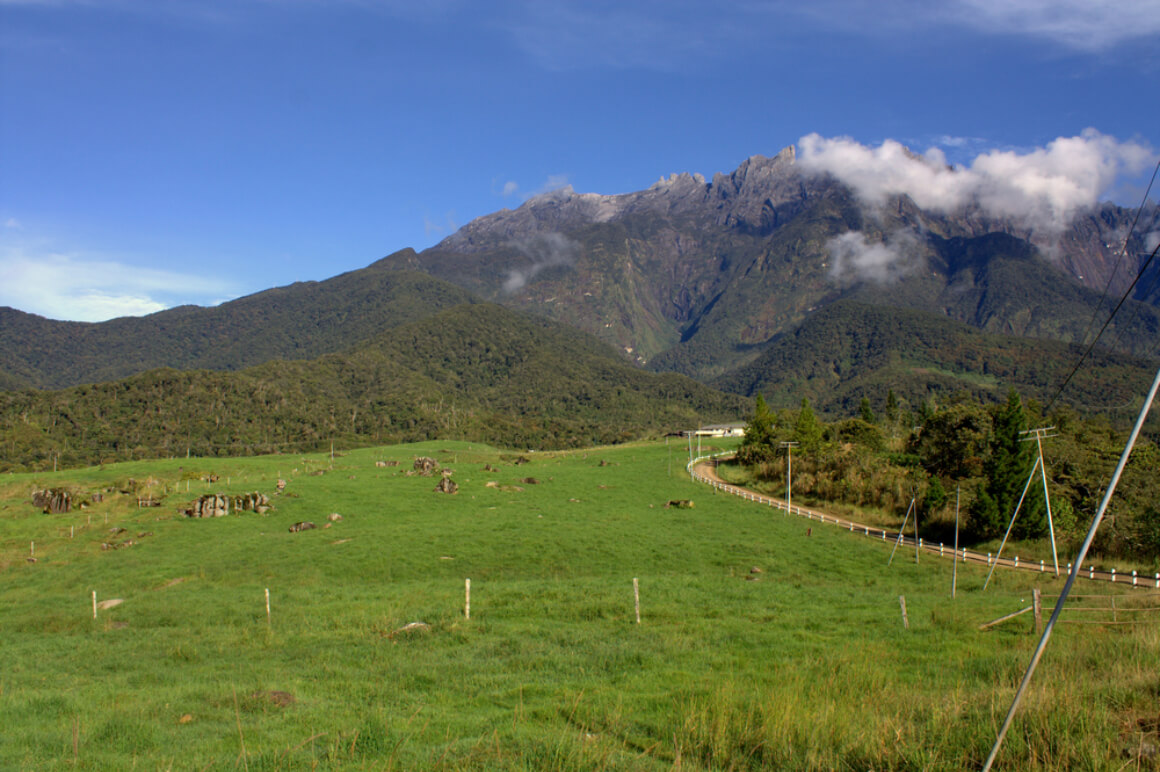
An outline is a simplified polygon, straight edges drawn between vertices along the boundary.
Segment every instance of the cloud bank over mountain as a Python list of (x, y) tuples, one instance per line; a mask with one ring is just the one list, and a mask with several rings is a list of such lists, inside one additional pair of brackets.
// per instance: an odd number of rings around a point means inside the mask
[[(922, 209), (946, 215), (976, 210), (987, 216), (1007, 220), (1028, 231), (1035, 242), (1048, 253), (1076, 216), (1097, 206), (1123, 177), (1138, 175), (1158, 160), (1151, 147), (1136, 141), (1122, 141), (1089, 128), (1078, 136), (1057, 138), (1045, 146), (1027, 151), (991, 150), (978, 154), (968, 165), (950, 166), (942, 150), (934, 147), (919, 155), (893, 139), (873, 148), (846, 137), (826, 138), (814, 133), (800, 138), (797, 157), (800, 168), (807, 174), (828, 174), (849, 186), (864, 203), (880, 211), (893, 197), (906, 196)], [(835, 271), (853, 270), (866, 278), (881, 280), (888, 276), (886, 255), (902, 256), (906, 252), (889, 243), (905, 241), (893, 235), (886, 244), (873, 244), (862, 238), (842, 236), (829, 245)]]

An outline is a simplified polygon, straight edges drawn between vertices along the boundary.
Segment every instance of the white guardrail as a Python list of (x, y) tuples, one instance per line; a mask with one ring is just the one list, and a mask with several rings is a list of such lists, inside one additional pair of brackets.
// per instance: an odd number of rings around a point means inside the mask
[[(850, 521), (816, 510), (789, 504), (783, 500), (761, 494), (730, 484), (698, 471), (699, 466), (708, 462), (715, 467), (718, 459), (735, 455), (732, 450), (694, 457), (686, 467), (692, 480), (711, 486), (716, 490), (783, 511), (787, 515), (794, 515), (844, 528), (851, 532), (861, 532), (864, 537), (913, 546), (915, 541), (914, 537), (902, 536), (897, 532)], [(1020, 561), (1020, 557), (995, 559), (991, 552), (984, 554), (962, 548), (956, 551), (941, 544), (926, 543), (920, 536), (917, 547), (925, 552), (943, 557), (952, 556), (963, 561), (1043, 573), (1053, 572), (1054, 568), (1043, 561)], [(1116, 569), (1098, 570), (1091, 566), (1080, 571), (1079, 576), (1090, 580), (1130, 584), (1131, 586), (1160, 588), (1160, 571), (1152, 577), (1140, 575), (1134, 570), (1129, 574), (1117, 573)], [(1060, 567), (1060, 579), (1071, 573), (1072, 566), (1069, 562), (1066, 567)]]

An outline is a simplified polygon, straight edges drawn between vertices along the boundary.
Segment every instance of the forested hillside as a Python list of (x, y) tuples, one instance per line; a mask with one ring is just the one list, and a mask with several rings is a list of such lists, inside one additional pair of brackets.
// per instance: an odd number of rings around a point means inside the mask
[[(889, 390), (913, 407), (963, 391), (984, 402), (1000, 402), (1012, 386), (1026, 396), (1049, 401), (1079, 359), (1083, 349), (1057, 341), (1025, 339), (995, 334), (925, 312), (844, 300), (820, 310), (801, 326), (771, 343), (755, 361), (714, 381), (718, 387), (751, 397), (762, 393), (771, 404), (790, 408), (806, 397), (823, 412), (843, 416), (856, 415), (863, 397), (882, 405)], [(1100, 349), (1094, 352), (1059, 399), (1083, 412), (1125, 420), (1133, 416), (1156, 368), (1145, 360)]]
[(746, 411), (746, 400), (713, 390), (682, 376), (649, 374), (624, 362), (605, 344), (565, 326), (487, 304), (464, 304), (397, 328), (345, 352), (307, 361), (275, 361), (239, 372), (155, 370), (119, 381), (49, 392), (27, 391), (0, 393), (0, 469), (40, 469), (118, 459), (194, 455), (233, 455), (276, 452), (435, 438), (476, 438), (508, 447), (556, 448), (618, 442), (650, 433), (682, 429), (703, 421), (736, 420)]
[(476, 300), (458, 287), (423, 274), (384, 270), (374, 266), (319, 282), (305, 282), (272, 289), (213, 307), (180, 307), (143, 317), (128, 317), (97, 324), (55, 321), (0, 307), (0, 362), (9, 377), (0, 374), (0, 389), (16, 387), (56, 388), (113, 380), (160, 367), (183, 369), (237, 370), (277, 359), (308, 359), (347, 349), (401, 324), (422, 319), (440, 310)]

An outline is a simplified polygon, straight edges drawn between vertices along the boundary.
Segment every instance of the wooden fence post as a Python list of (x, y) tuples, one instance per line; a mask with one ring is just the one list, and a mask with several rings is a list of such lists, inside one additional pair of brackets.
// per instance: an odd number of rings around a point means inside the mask
[(636, 623), (638, 626), (641, 622), (640, 611), (639, 586), (638, 578), (634, 577), (633, 581), (634, 597), (634, 603)]
[(471, 583), (470, 577), (465, 580), (465, 619), (470, 619), (470, 605)]
[(900, 595), (899, 598), (904, 628), (908, 630), (909, 628), (908, 618), (905, 597)]
[(1039, 634), (1041, 627), (1042, 620), (1041, 617), (1041, 594), (1039, 588), (1033, 588), (1033, 604), (1034, 630), (1036, 634)]

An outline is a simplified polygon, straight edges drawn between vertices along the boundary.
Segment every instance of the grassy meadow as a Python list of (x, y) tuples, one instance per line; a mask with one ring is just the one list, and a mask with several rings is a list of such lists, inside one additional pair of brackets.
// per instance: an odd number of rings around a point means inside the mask
[[(951, 600), (951, 561), (900, 552), (888, 568), (889, 545), (835, 528), (802, 521), (692, 483), (685, 472), (686, 448), (679, 440), (556, 453), (516, 453), (471, 443), (437, 442), (327, 454), (169, 460), (0, 478), (0, 715), (0, 769), (827, 769), (977, 769), (986, 756), (1036, 642), (1029, 614), (982, 632), (977, 626), (1030, 604), (1032, 587), (1057, 595), (1063, 581), (1032, 574), (997, 574), (984, 594), (985, 567), (959, 566), (957, 599)], [(1160, 621), (1143, 626), (1061, 625), (998, 760), (998, 769), (1158, 769)], [(273, 511), (194, 520), (176, 514), (177, 507), (205, 492), (269, 494)], [(44, 515), (28, 501), (33, 488), (106, 491), (103, 502), (67, 514)], [(433, 492), (438, 478), (407, 475), (415, 456), (433, 456), (460, 486), (456, 496)], [(129, 480), (166, 500), (160, 508), (138, 508)], [(125, 602), (92, 616), (92, 594)], [(1080, 591), (1131, 594), (1130, 588), (1080, 585)], [(639, 578), (641, 624), (634, 619), (633, 578)], [(305, 519), (319, 528), (290, 534), (289, 525)], [(692, 499), (694, 508), (664, 508), (669, 499)], [(464, 616), (465, 581), (471, 579), (471, 616)], [(910, 627), (903, 628), (898, 596), (905, 595)]]

